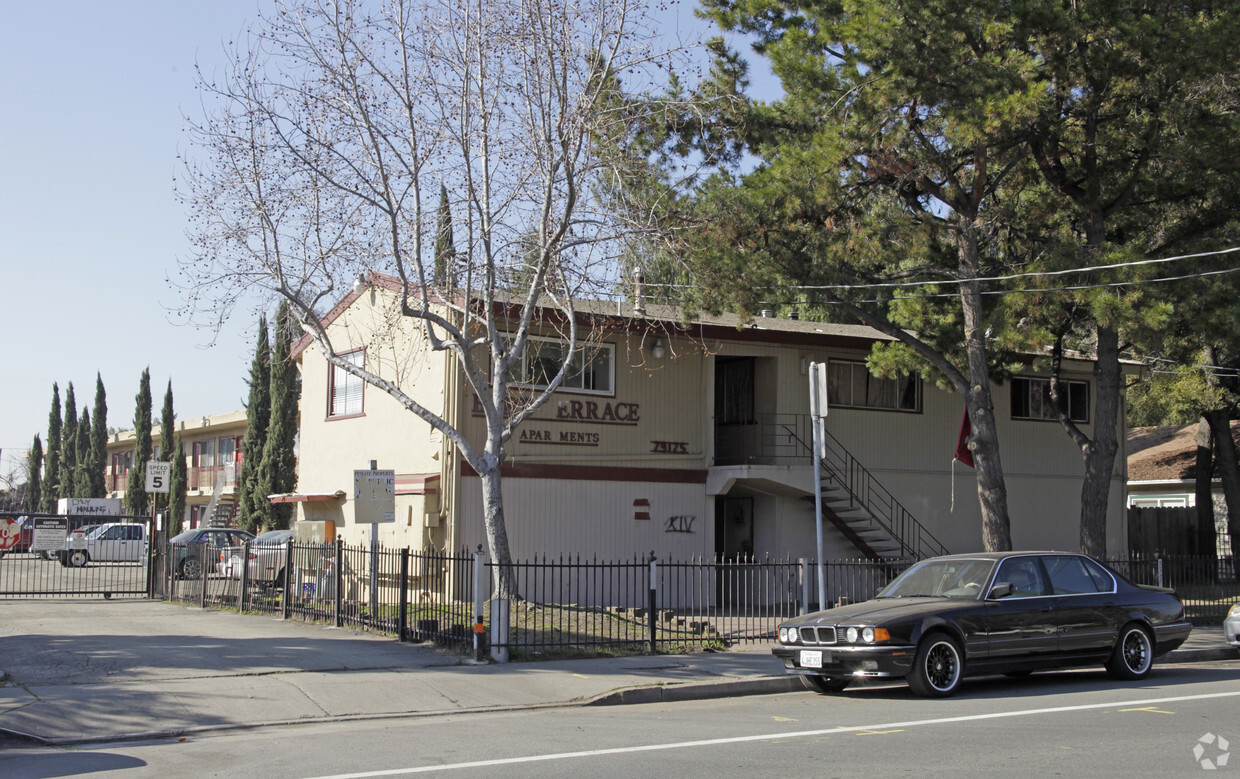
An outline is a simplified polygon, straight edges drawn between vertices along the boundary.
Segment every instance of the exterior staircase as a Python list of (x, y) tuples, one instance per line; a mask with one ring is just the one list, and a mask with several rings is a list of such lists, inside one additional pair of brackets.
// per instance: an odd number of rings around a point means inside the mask
[[(822, 517), (853, 543), (862, 554), (873, 560), (919, 559), (945, 554), (949, 551), (830, 433), (826, 432), (825, 455), (821, 461)], [(805, 443), (812, 453), (812, 440)]]

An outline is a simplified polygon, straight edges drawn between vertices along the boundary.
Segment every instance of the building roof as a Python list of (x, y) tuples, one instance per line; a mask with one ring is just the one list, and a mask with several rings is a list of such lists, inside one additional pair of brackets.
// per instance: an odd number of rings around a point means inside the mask
[[(1129, 481), (1161, 481), (1194, 480), (1196, 476), (1196, 438), (1198, 423), (1187, 425), (1133, 428), (1129, 431), (1127, 463)], [(1240, 421), (1232, 421), (1231, 426), (1233, 439), (1240, 448)]]

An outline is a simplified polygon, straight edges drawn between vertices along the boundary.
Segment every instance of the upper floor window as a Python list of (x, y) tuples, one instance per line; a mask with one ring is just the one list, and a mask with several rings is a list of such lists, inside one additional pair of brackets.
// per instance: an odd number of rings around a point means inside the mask
[[(593, 394), (614, 394), (614, 344), (601, 343), (581, 345), (574, 353), (568, 371), (558, 389)], [(564, 362), (567, 346), (563, 341), (531, 337), (528, 341), (523, 357), (513, 368), (512, 382), (538, 389), (544, 388), (555, 378)]]
[(830, 404), (845, 407), (868, 408), (920, 412), (922, 403), (920, 378), (916, 375), (900, 374), (894, 378), (880, 378), (871, 373), (865, 363), (833, 359), (828, 361), (827, 378)]
[[(328, 417), (360, 415), (363, 410), (363, 380), (329, 362), (329, 383), (328, 394), (329, 400)], [(340, 355), (343, 360), (359, 367), (364, 367), (364, 349)]]
[[(1047, 378), (1014, 377), (1011, 381), (1011, 415), (1013, 419), (1052, 420), (1058, 419), (1050, 394), (1051, 381)], [(1062, 381), (1069, 420), (1083, 424), (1089, 421), (1088, 409), (1089, 401), (1088, 383), (1083, 381)]]

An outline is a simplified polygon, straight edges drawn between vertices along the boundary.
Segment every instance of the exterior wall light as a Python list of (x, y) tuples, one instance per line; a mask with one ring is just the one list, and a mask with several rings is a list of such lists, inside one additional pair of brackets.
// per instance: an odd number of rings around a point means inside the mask
[(652, 348), (652, 354), (655, 359), (662, 359), (665, 355), (665, 347), (662, 338), (656, 338)]

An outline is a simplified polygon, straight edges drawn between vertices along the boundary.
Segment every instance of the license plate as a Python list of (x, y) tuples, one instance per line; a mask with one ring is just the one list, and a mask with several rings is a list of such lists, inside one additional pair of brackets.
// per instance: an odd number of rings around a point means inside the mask
[(820, 650), (802, 650), (800, 653), (800, 665), (804, 668), (821, 668), (823, 661), (823, 652)]

